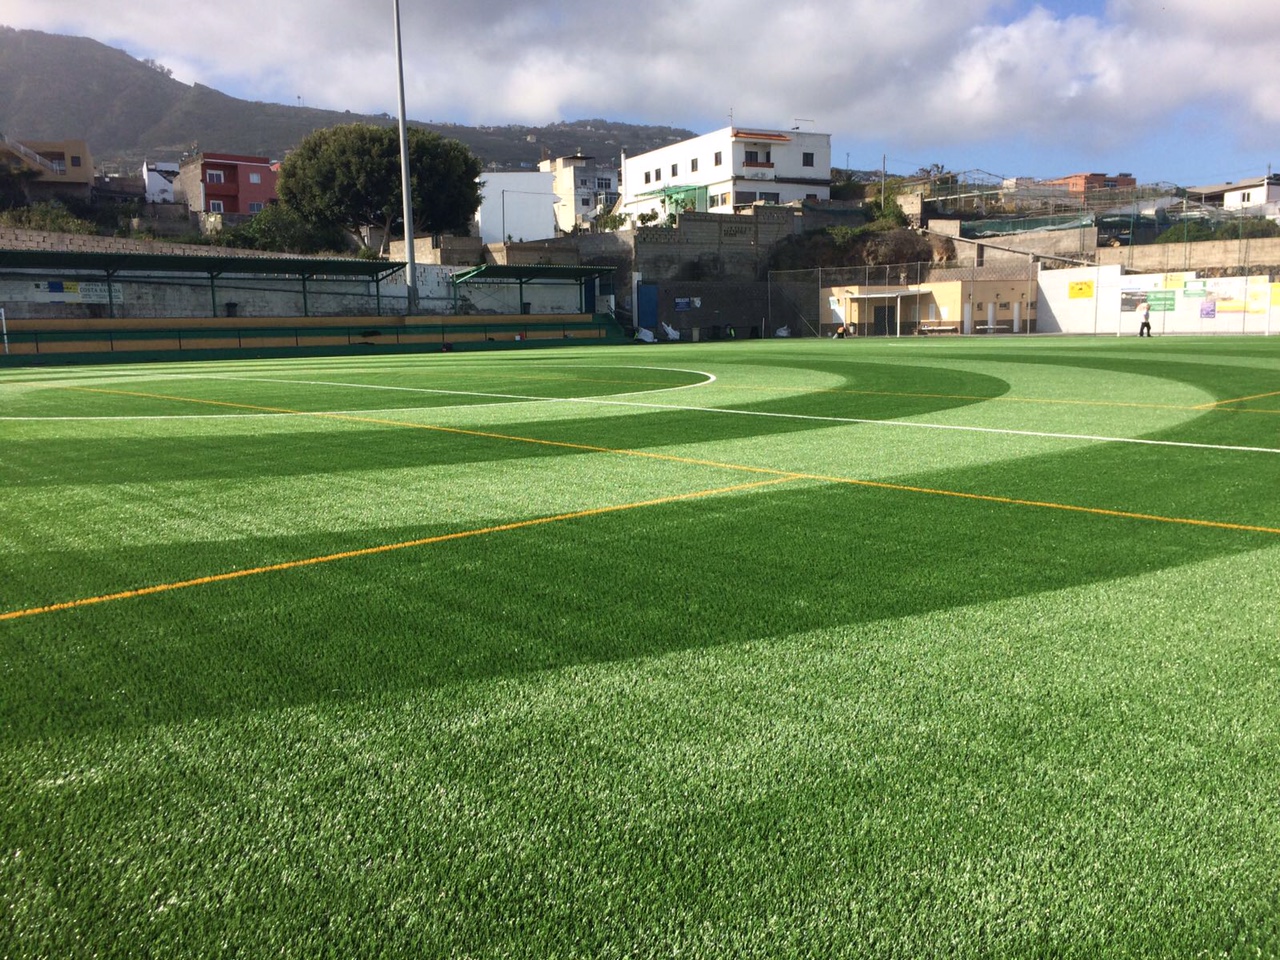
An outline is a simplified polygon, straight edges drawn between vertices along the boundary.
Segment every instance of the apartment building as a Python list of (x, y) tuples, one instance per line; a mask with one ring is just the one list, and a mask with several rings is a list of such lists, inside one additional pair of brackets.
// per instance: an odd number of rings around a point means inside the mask
[(254, 215), (277, 198), (276, 185), (278, 174), (268, 157), (215, 153), (199, 153), (182, 161), (174, 185), (175, 200), (186, 204), (191, 212), (233, 215)]
[(655, 213), (661, 216), (688, 211), (728, 214), (757, 203), (786, 204), (802, 200), (830, 200), (831, 136), (826, 133), (768, 130), (729, 127), (636, 156), (623, 158), (620, 212), (633, 216)]
[(25, 181), (25, 189), (29, 199), (33, 202), (64, 198), (86, 200), (92, 199), (94, 183), (93, 159), (84, 140), (39, 141), (27, 140), (19, 141), (0, 133), (0, 163), (9, 163), (16, 168), (32, 172), (36, 175)]
[(1081, 198), (1089, 191), (1103, 189), (1111, 189), (1135, 187), (1138, 183), (1131, 173), (1121, 173), (1114, 175), (1103, 173), (1078, 173), (1063, 177), (1042, 181), (1042, 185), (1051, 186), (1065, 186), (1069, 194)]
[(576, 227), (589, 225), (599, 213), (610, 211), (618, 200), (618, 187), (619, 175), (615, 166), (578, 153), (570, 156), (544, 159), (538, 165), (539, 172), (553, 174), (552, 190), (560, 200), (555, 209), (557, 228), (562, 234), (568, 234)]

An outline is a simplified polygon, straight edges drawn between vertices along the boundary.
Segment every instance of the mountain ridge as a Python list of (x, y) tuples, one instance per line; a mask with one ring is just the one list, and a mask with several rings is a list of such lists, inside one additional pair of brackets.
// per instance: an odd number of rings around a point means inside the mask
[[(138, 60), (126, 52), (86, 37), (74, 37), (0, 25), (0, 132), (19, 140), (85, 139), (97, 165), (130, 172), (146, 161), (175, 161), (196, 150), (248, 154), (280, 160), (310, 132), (346, 123), (396, 124), (389, 114), (372, 115), (239, 99), (198, 83), (189, 85), (172, 78), (161, 65)], [(473, 127), (460, 124), (410, 120), (410, 124), (462, 142), (491, 170), (534, 168), (543, 155), (562, 156), (578, 152), (616, 163), (623, 152), (639, 153), (695, 136), (692, 131), (674, 127), (630, 124), (596, 118), (534, 126), (515, 124)]]

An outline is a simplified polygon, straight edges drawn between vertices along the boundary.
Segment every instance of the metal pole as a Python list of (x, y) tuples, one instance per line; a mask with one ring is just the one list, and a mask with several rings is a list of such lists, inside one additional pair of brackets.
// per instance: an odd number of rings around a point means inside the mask
[(399, 123), (404, 230), (406, 253), (406, 266), (407, 312), (412, 315), (417, 308), (416, 267), (415, 261), (412, 204), (407, 130), (399, 0), (393, 0), (398, 89)]
[(9, 354), (9, 344), (7, 328), (7, 322), (4, 308), (0, 308), (0, 330), (3, 334), (3, 347), (5, 356)]

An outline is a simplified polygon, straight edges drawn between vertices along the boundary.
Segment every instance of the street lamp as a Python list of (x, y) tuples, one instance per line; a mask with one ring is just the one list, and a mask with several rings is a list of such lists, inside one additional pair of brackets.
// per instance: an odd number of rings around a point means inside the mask
[(399, 129), (404, 229), (406, 256), (407, 313), (413, 314), (417, 307), (416, 272), (407, 131), (399, 0), (393, 0), (393, 9), (398, 87)]

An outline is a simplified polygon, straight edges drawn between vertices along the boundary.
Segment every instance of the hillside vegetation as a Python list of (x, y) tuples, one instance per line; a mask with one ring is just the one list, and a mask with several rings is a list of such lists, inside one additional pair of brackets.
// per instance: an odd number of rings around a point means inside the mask
[[(129, 169), (145, 160), (173, 161), (194, 148), (283, 158), (310, 131), (356, 121), (394, 125), (395, 117), (241, 100), (200, 84), (188, 85), (172, 78), (162, 65), (141, 61), (120, 50), (91, 39), (0, 27), (0, 132), (21, 140), (85, 139), (98, 164), (118, 164)], [(579, 151), (602, 158), (617, 158), (622, 150), (637, 153), (695, 135), (689, 130), (660, 126), (644, 126), (592, 119), (534, 127), (519, 125), (471, 127), (458, 124), (410, 122), (462, 142), (488, 167), (502, 169), (537, 163), (545, 150), (555, 157)]]

